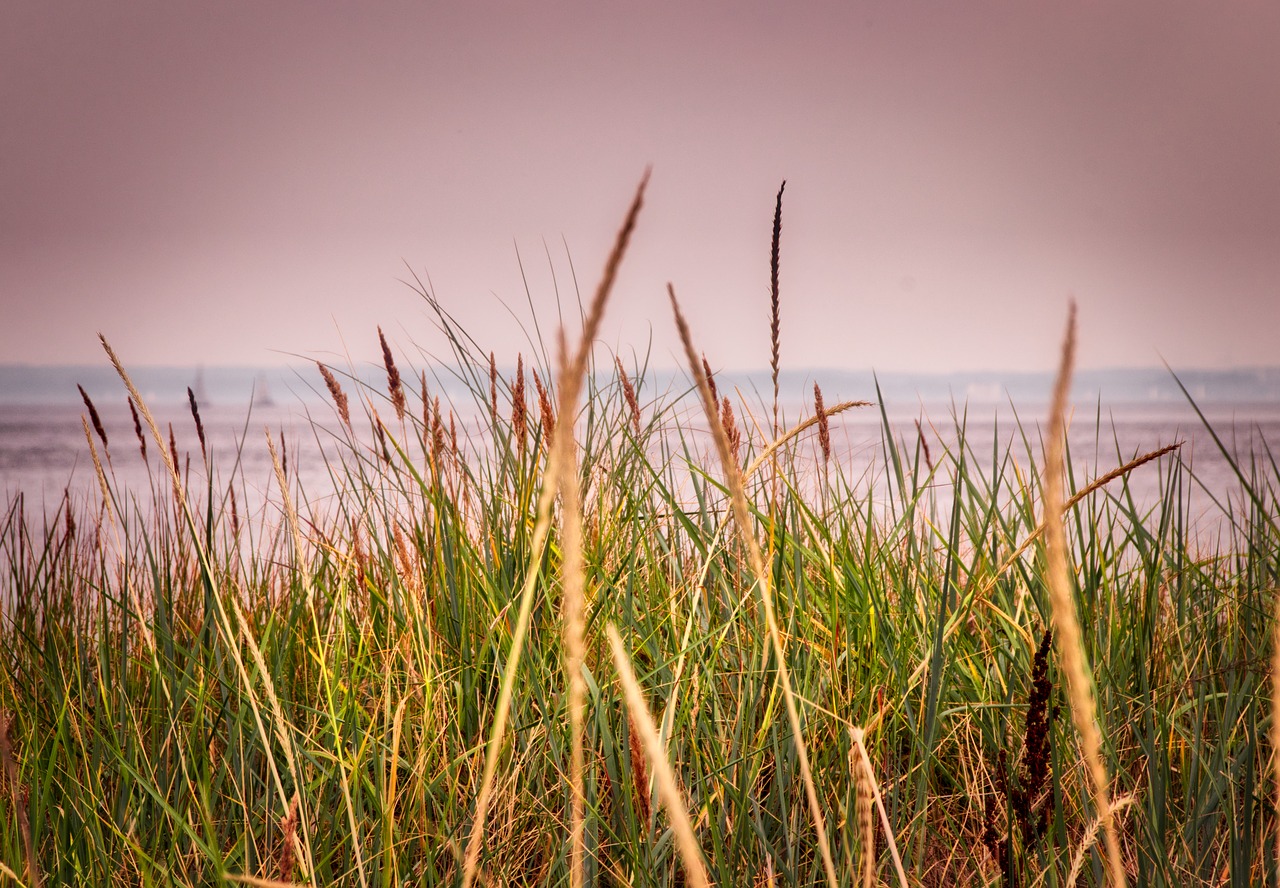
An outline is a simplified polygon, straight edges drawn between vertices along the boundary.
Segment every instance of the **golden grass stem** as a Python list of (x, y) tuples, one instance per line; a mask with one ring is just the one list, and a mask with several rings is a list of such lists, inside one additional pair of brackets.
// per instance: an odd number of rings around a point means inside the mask
[(1070, 307), (1059, 370), (1052, 396), (1043, 482), (1046, 570), (1057, 647), (1066, 681), (1072, 718), (1079, 736), (1086, 765), (1091, 779), (1095, 808), (1101, 821), (1109, 867), (1109, 883), (1117, 888), (1127, 885), (1110, 799), (1109, 778), (1102, 757), (1102, 734), (1099, 726), (1091, 672), (1084, 649), (1076, 602), (1072, 593), (1071, 573), (1068, 563), (1068, 547), (1063, 520), (1063, 489), (1065, 420), (1076, 341), (1076, 309), (1073, 301)]
[(784, 693), (784, 700), (796, 747), (797, 757), (807, 796), (820, 853), (830, 888), (836, 888), (838, 881), (826, 831), (826, 822), (817, 794), (809, 762), (808, 754), (780, 631), (776, 616), (771, 586), (759, 544), (751, 528), (751, 517), (743, 483), (742, 471), (733, 456), (725, 430), (718, 420), (718, 413), (711, 391), (694, 347), (688, 325), (680, 310), (673, 286), (668, 283), (668, 293), (681, 339), (703, 403), (705, 415), (724, 469), (735, 521), (758, 586), (767, 627), (777, 662), (778, 677)]
[[(561, 467), (558, 448), (553, 448), (548, 458), (538, 502), (530, 554), (520, 596), (520, 606), (512, 636), (512, 645), (502, 679), (493, 724), (486, 747), (486, 758), (474, 816), (464, 856), (462, 888), (470, 888), (477, 876), (479, 855), (499, 757), (509, 716), (514, 683), (530, 621), (535, 588), (550, 527), (552, 506), (560, 484)], [(559, 381), (559, 397), (564, 434), (572, 435), (573, 420), (589, 356), (614, 280), (637, 220), (649, 174), (646, 170), (618, 235), (586, 317), (577, 350), (566, 368), (567, 374)]]
[(606, 630), (617, 672), (627, 703), (632, 725), (638, 731), (649, 760), (660, 798), (671, 822), (677, 846), (684, 864), (688, 884), (694, 888), (707, 888), (710, 883), (686, 804), (675, 774), (664, 749), (654, 721), (645, 701), (643, 692), (631, 666), (631, 662), (616, 628), (610, 623)]

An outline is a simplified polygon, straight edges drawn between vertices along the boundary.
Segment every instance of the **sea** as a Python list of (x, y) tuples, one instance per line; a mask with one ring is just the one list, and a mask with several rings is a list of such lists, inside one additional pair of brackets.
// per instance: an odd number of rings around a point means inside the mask
[[(1259, 471), (1274, 489), (1280, 479), (1274, 464), (1280, 441), (1280, 368), (1179, 374), (1160, 369), (1085, 372), (1076, 378), (1068, 440), (1075, 488), (1139, 455), (1178, 442), (1187, 512), (1201, 533), (1210, 537), (1230, 532), (1229, 512), (1241, 504), (1240, 472)], [(233, 482), (245, 515), (279, 516), (280, 496), (268, 445), (270, 437), (287, 468), (293, 494), (306, 508), (322, 511), (336, 484), (332, 467), (343, 450), (337, 416), (313, 365), (294, 368), (143, 368), (134, 378), (192, 488), (222, 491)], [(889, 499), (894, 476), (884, 446), (886, 431), (903, 451), (940, 463), (963, 442), (969, 463), (988, 476), (1007, 450), (1022, 469), (1042, 462), (1042, 436), (1051, 381), (1047, 374), (960, 374), (933, 376), (812, 369), (780, 377), (784, 427), (813, 415), (813, 383), (821, 384), (826, 406), (854, 398), (874, 402), (832, 418), (833, 465), (849, 485)], [(79, 505), (101, 496), (85, 430), (86, 422), (115, 495), (139, 503), (155, 502), (154, 491), (168, 487), (157, 444), (144, 423), (145, 455), (122, 384), (107, 367), (17, 367), (0, 365), (0, 506), (10, 515), (20, 499), (24, 515), (53, 516), (66, 500)], [(483, 452), (483, 407), (455, 375), (437, 367), (428, 377), (428, 389), (456, 419), (460, 440)], [(771, 417), (772, 383), (767, 373), (717, 373), (720, 391), (732, 394), (744, 423), (766, 426)], [(382, 393), (386, 377), (373, 367), (344, 377), (358, 428), (369, 405), (386, 418), (393, 414)], [(650, 374), (639, 392), (643, 409), (676, 400), (697, 429), (687, 378), (675, 372)], [(1175, 456), (1134, 470), (1128, 486), (1140, 510), (1152, 507), (1166, 494)], [(816, 465), (820, 457), (812, 433), (793, 444), (797, 464)], [(81, 387), (93, 403), (108, 441), (106, 448), (92, 428)], [(945, 466), (930, 483), (944, 494), (951, 478)], [(189, 399), (196, 398), (205, 438), (202, 446)]]

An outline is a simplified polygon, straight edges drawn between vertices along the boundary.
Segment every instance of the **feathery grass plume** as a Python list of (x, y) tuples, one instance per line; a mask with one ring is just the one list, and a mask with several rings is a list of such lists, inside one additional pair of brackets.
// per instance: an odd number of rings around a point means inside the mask
[(928, 442), (923, 432), (919, 419), (915, 419), (915, 426), (917, 433), (919, 443), (925, 459), (927, 469), (932, 474), (935, 468)]
[(74, 538), (76, 531), (76, 523), (73, 516), (69, 492), (69, 486), (64, 489), (64, 496), (62, 505), (64, 517), (64, 541), (69, 542)]
[(497, 384), (498, 376), (494, 352), (491, 351), (489, 357), (489, 388), (490, 400), (491, 420), (496, 423), (498, 412), (498, 393)]
[(711, 398), (714, 403), (719, 404), (719, 395), (712, 370), (704, 352), (702, 353), (701, 362), (704, 374), (711, 394)]
[(205, 432), (199, 411), (197, 401), (192, 388), (188, 386), (187, 391), (190, 408), (194, 420), (201, 449), (202, 455), (207, 456), (207, 448)]
[[(1097, 835), (1104, 822), (1103, 817), (1095, 817), (1086, 829), (1072, 857), (1072, 864), (1066, 880), (1062, 884), (1072, 886), (1078, 884), (1085, 862), (1089, 857), (1089, 852), (1097, 840)], [(1115, 800), (1111, 807), (1108, 818), (1112, 818), (1135, 803), (1137, 799), (1136, 795), (1128, 794)]]
[(94, 431), (102, 442), (105, 452), (108, 447), (108, 439), (102, 421), (96, 408), (83, 386), (77, 385), (77, 387), (87, 408)]
[(617, 629), (610, 622), (607, 632), (619, 681), (623, 689), (632, 726), (637, 728), (656, 780), (660, 798), (671, 822), (677, 846), (684, 864), (687, 884), (697, 888), (707, 888), (710, 883), (681, 789), (645, 700), (643, 692), (637, 680)]
[[(464, 858), (462, 888), (470, 888), (478, 874), (478, 859), (498, 762), (510, 710), (515, 680), (531, 618), (534, 597), (550, 526), (552, 505), (560, 485), (559, 447), (553, 447), (543, 475), (543, 488), (539, 496), (530, 549), (530, 557), (520, 594), (520, 603), (486, 748), (485, 763)], [(597, 334), (606, 304), (641, 208), (649, 174), (647, 169), (634, 197), (586, 316), (578, 347), (559, 386), (559, 405), (563, 416), (574, 415), (592, 345)], [(575, 683), (580, 681), (581, 667), (575, 670), (566, 662), (571, 681), (570, 692), (571, 731), (577, 736), (575, 713), (582, 709)], [(571, 774), (572, 791), (577, 798), (584, 795), (583, 784)], [(580, 844), (581, 830), (574, 823), (571, 829), (571, 843)], [(572, 423), (564, 422), (561, 435), (572, 435)], [(581, 847), (570, 851), (573, 860), (582, 861)], [(581, 875), (571, 875), (571, 880), (581, 880)], [(573, 625), (567, 620), (566, 629)]]
[(542, 422), (544, 439), (549, 441), (555, 430), (555, 417), (547, 391), (542, 382), (536, 368), (532, 373), (535, 386), (537, 393)]
[(815, 409), (819, 432), (819, 443), (824, 463), (829, 463), (831, 458), (831, 445), (828, 415), (824, 407), (823, 398), (819, 384), (815, 382), (814, 387)]
[(138, 412), (132, 397), (127, 398), (127, 399), (134, 426), (135, 434), (139, 442), (141, 455), (145, 463), (147, 456), (147, 450), (146, 439), (143, 433)]
[(729, 443), (735, 462), (741, 464), (741, 433), (737, 425), (729, 397), (725, 395), (722, 400), (720, 411), (720, 422)]
[(350, 429), (351, 423), (347, 396), (342, 389), (333, 373), (323, 363), (316, 361), (317, 365), (342, 422)]
[(779, 433), (779, 368), (780, 344), (779, 280), (780, 240), (782, 212), (782, 199), (787, 181), (783, 180), (777, 194), (772, 236), (770, 265), (771, 273), (771, 324), (770, 328), (771, 344), (771, 364), (773, 391), (773, 436), (777, 437)]
[(439, 396), (436, 396), (433, 401), (432, 418), (432, 438), (433, 458), (439, 463), (446, 446), (444, 425)]
[(456, 462), (460, 457), (460, 453), (454, 412), (451, 408), (449, 411), (449, 429), (450, 451)]
[(620, 359), (615, 356), (615, 359), (624, 396), (630, 415), (635, 436), (639, 438), (641, 431), (641, 421), (640, 410), (635, 389)]
[[(748, 480), (755, 475), (765, 463), (769, 461), (772, 455), (796, 437), (819, 423), (819, 417), (815, 415), (801, 422), (765, 446), (750, 464), (742, 472), (743, 480)], [(830, 408), (826, 408), (824, 412), (825, 417), (834, 416), (852, 408), (872, 406), (872, 402), (859, 400), (842, 402)]]
[(295, 867), (297, 838), (299, 797), (295, 794), (290, 803), (286, 814), (280, 819), (279, 824), (282, 834), (281, 842), (277, 856), (277, 867), (280, 880), (287, 883), (292, 881)]
[(797, 759), (809, 805), (815, 833), (829, 886), (835, 888), (839, 884), (830, 850), (825, 818), (816, 791), (780, 629), (775, 611), (770, 577), (765, 568), (759, 543), (751, 529), (751, 517), (739, 465), (732, 455), (728, 438), (717, 421), (717, 411), (707, 379), (701, 370), (688, 325), (679, 308), (673, 285), (668, 282), (668, 292), (678, 330), (703, 403), (705, 416), (712, 432), (730, 491), (734, 520), (747, 551), (750, 564), (758, 587), (767, 627), (777, 662), (776, 666), (794, 742)]
[(288, 476), (288, 461), (287, 440), (284, 431), (283, 426), (279, 427), (280, 451), (280, 458), (283, 475)]
[(518, 359), (516, 375), (512, 387), (512, 435), (516, 439), (519, 450), (524, 451), (527, 422), (525, 395), (525, 381), (522, 354), (518, 354)]
[(25, 855), (28, 881), (32, 888), (40, 888), (43, 883), (36, 855), (29, 814), (26, 802), (28, 795), (20, 783), (19, 769), (12, 748), (9, 733), (13, 718), (8, 712), (0, 712), (0, 761), (3, 765), (9, 788), (10, 799), (17, 817)]
[(1076, 342), (1076, 307), (1074, 301), (1070, 305), (1059, 370), (1052, 397), (1043, 483), (1043, 499), (1046, 552), (1045, 578), (1049, 589), (1057, 646), (1066, 682), (1071, 711), (1091, 780), (1095, 809), (1102, 823), (1110, 883), (1115, 888), (1123, 888), (1127, 883), (1110, 801), (1109, 778), (1102, 757), (1102, 737), (1098, 723), (1091, 671), (1086, 658), (1076, 604), (1073, 596), (1066, 535), (1063, 523), (1063, 489), (1065, 420)]
[(382, 352), (385, 370), (387, 374), (389, 395), (399, 421), (403, 422), (406, 409), (406, 399), (400, 374), (395, 364), (391, 350), (379, 325), (377, 329)]

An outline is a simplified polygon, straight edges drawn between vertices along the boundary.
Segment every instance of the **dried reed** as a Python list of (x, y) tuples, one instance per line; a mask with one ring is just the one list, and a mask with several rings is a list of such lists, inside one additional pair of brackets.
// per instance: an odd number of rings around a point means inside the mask
[(1081, 630), (1071, 586), (1066, 535), (1062, 520), (1065, 422), (1068, 395), (1074, 360), (1076, 329), (1076, 309), (1073, 301), (1070, 307), (1058, 376), (1054, 387), (1050, 414), (1043, 486), (1046, 551), (1046, 579), (1049, 590), (1058, 651), (1066, 681), (1071, 711), (1091, 780), (1095, 807), (1102, 824), (1111, 885), (1123, 888), (1127, 883), (1110, 801), (1109, 778), (1102, 757), (1102, 737), (1098, 722), (1090, 668), (1085, 655)]
[(491, 420), (496, 423), (498, 408), (498, 399), (497, 382), (498, 376), (494, 352), (492, 350), (489, 355), (489, 386), (490, 400)]

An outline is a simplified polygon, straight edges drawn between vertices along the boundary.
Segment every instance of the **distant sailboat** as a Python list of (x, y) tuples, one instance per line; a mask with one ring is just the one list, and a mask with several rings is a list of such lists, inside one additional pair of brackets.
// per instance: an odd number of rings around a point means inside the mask
[(266, 374), (260, 371), (256, 379), (252, 397), (252, 406), (257, 407), (275, 407), (276, 403), (270, 392)]
[(200, 405), (208, 406), (209, 402), (205, 381), (205, 376), (203, 364), (197, 366), (195, 379), (192, 387), (195, 398)]

